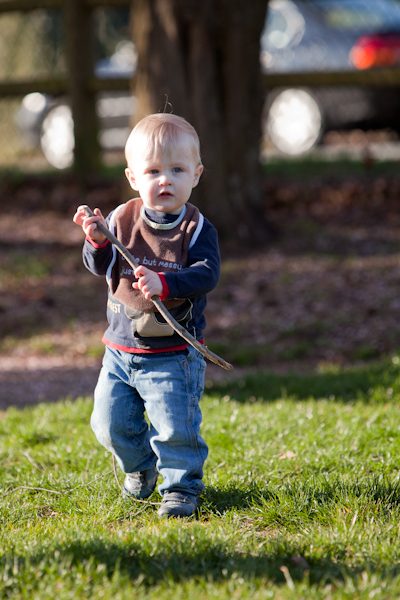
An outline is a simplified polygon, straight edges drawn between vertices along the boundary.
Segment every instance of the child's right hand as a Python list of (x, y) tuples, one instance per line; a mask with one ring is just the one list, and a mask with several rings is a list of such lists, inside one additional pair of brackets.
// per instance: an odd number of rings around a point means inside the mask
[(105, 226), (107, 226), (104, 218), (99, 208), (95, 208), (93, 212), (95, 216), (91, 217), (88, 217), (85, 212), (83, 206), (79, 206), (72, 220), (77, 224), (81, 226), (85, 234), (94, 241), (99, 244), (101, 244), (105, 242), (107, 238), (100, 232), (96, 225), (96, 222), (100, 222)]

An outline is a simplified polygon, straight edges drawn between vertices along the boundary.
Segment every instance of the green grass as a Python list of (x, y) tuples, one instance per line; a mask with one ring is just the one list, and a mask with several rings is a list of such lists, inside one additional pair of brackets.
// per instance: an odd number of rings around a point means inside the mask
[(397, 161), (377, 161), (367, 167), (364, 161), (341, 158), (330, 160), (322, 159), (311, 156), (302, 156), (293, 158), (272, 158), (266, 163), (262, 165), (263, 171), (267, 176), (286, 177), (306, 180), (317, 177), (320, 178), (329, 177), (358, 176), (370, 175), (373, 176), (398, 176), (398, 165)]
[(91, 398), (41, 405), (21, 411), (12, 409), (0, 414), (0, 598), (30, 599), (168, 599), (302, 598), (307, 599), (394, 598), (400, 597), (400, 438), (399, 434), (400, 368), (397, 356), (391, 361), (357, 369), (326, 368), (324, 372), (310, 376), (260, 374), (208, 388), (202, 402), (204, 420), (202, 431), (211, 451), (205, 467), (206, 488), (199, 517), (178, 521), (162, 521), (157, 515), (158, 493), (154, 493), (147, 504), (122, 499), (111, 472), (111, 457), (95, 440), (89, 426)]
[[(367, 167), (364, 161), (343, 157), (329, 159), (312, 156), (301, 156), (299, 157), (283, 157), (271, 158), (262, 164), (263, 173), (269, 176), (285, 177), (306, 180), (314, 178), (360, 176), (368, 175), (375, 176), (398, 176), (398, 161), (381, 161), (377, 160)], [(41, 179), (46, 178), (50, 180), (63, 178), (68, 179), (73, 175), (73, 169), (67, 169), (62, 174), (53, 167), (42, 168), (28, 173), (23, 169), (12, 165), (4, 167), (0, 165), (0, 180), (4, 179), (17, 186), (33, 175), (38, 175)], [(110, 165), (102, 164), (99, 169), (99, 174), (106, 179), (120, 179), (126, 165), (121, 159), (121, 163)]]
[(27, 256), (26, 252), (17, 250), (3, 257), (2, 264), (0, 268), (0, 283), (7, 282), (19, 282), (28, 278), (36, 280), (40, 280), (48, 275), (50, 270), (49, 260), (46, 261), (46, 258), (40, 255), (34, 255), (33, 253)]

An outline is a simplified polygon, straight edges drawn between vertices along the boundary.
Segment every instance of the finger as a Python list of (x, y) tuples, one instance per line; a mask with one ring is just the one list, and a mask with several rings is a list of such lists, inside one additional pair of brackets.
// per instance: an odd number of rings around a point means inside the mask
[(92, 224), (88, 224), (85, 228), (84, 226), (85, 231), (86, 231), (90, 234), (98, 233), (98, 229), (95, 223), (90, 223)]
[(77, 224), (82, 225), (84, 220), (86, 217), (85, 213), (81, 207), (78, 207), (74, 216), (73, 217), (73, 221)]
[(84, 229), (89, 229), (92, 231), (97, 230), (97, 228), (96, 223), (100, 221), (100, 217), (96, 216), (92, 217), (88, 217), (84, 219), (83, 224)]
[(76, 208), (76, 213), (74, 214), (85, 214), (84, 207), (81, 205)]
[(143, 287), (142, 286), (141, 288), (140, 281), (136, 282), (133, 282), (132, 285), (133, 288), (139, 290), (145, 295), (145, 291)]
[(101, 210), (99, 208), (95, 208), (94, 211), (93, 211), (96, 216), (100, 217), (103, 221), (105, 220), (103, 215), (102, 214)]
[(144, 294), (151, 292), (153, 286), (151, 280), (148, 279), (150, 278), (145, 277), (141, 277), (138, 282), (139, 286), (139, 288), (142, 292)]
[(76, 212), (74, 216), (73, 217), (73, 222), (79, 225), (81, 225), (83, 224), (83, 220), (82, 215), (77, 212)]
[(149, 272), (149, 268), (148, 270), (146, 266), (140, 265), (135, 269), (134, 273), (135, 277), (139, 279), (140, 278), (148, 274)]
[(139, 277), (137, 282), (135, 282), (137, 286), (137, 290), (138, 289), (144, 293), (144, 289), (147, 283), (148, 283), (147, 279), (144, 278), (146, 277), (141, 276), (143, 277)]
[(143, 286), (145, 287), (141, 290), (146, 299), (150, 300), (153, 294), (152, 289), (152, 288), (148, 286)]

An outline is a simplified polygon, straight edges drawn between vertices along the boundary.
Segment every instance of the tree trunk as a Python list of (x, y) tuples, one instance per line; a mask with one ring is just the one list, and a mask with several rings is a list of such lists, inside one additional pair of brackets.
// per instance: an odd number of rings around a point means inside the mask
[(132, 35), (138, 50), (139, 60), (134, 93), (140, 102), (136, 120), (154, 112), (172, 111), (191, 122), (199, 134), (205, 170), (199, 187), (194, 191), (193, 200), (218, 229), (221, 235), (254, 240), (265, 236), (259, 149), (261, 134), (262, 88), (259, 58), (259, 42), (264, 23), (268, 0), (132, 0)]

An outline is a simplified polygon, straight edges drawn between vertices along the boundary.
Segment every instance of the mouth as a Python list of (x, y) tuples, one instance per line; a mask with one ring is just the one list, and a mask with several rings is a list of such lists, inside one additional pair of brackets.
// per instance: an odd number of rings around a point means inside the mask
[(163, 198), (167, 198), (172, 196), (173, 195), (169, 192), (161, 192), (159, 195), (159, 197)]

